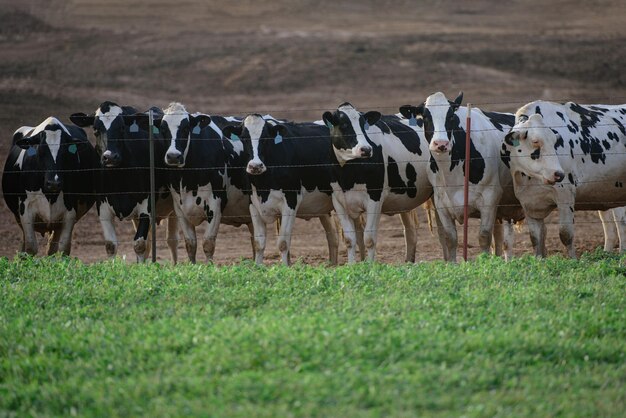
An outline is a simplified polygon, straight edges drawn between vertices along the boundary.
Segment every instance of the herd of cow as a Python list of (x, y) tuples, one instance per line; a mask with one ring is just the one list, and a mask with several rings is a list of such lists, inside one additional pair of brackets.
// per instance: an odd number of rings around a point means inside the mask
[[(338, 233), (331, 215), (334, 210), (341, 226), (349, 262), (357, 261), (357, 246), (362, 259), (374, 260), (380, 214), (400, 214), (405, 231), (406, 261), (414, 261), (417, 246), (412, 210), (432, 199), (444, 260), (455, 261), (457, 249), (456, 222), (463, 222), (466, 132), (464, 127), (469, 108), (461, 105), (462, 93), (454, 101), (437, 92), (418, 105), (401, 106), (397, 115), (383, 115), (375, 110), (363, 113), (347, 102), (315, 122), (292, 122), (252, 113), (242, 118), (189, 113), (181, 103), (173, 103), (166, 109), (150, 108), (150, 113), (104, 101), (93, 114), (77, 113), (70, 116), (71, 126), (51, 116), (36, 127), (20, 127), (15, 133), (2, 178), (3, 196), (23, 232), (22, 252), (38, 254), (37, 232), (48, 235), (48, 255), (57, 252), (70, 253), (73, 226), (95, 203), (103, 231), (107, 255), (115, 256), (118, 244), (113, 219), (132, 220), (135, 225), (134, 249), (140, 262), (149, 254), (150, 215), (149, 137), (153, 138), (156, 167), (156, 220), (167, 220), (167, 241), (174, 264), (177, 260), (178, 235), (182, 231), (189, 260), (195, 263), (197, 250), (196, 225), (207, 222), (202, 248), (208, 260), (212, 259), (220, 223), (249, 226), (255, 262), (263, 263), (267, 227), (278, 220), (278, 246), (283, 263), (289, 264), (290, 242), (295, 218), (320, 218), (328, 241), (330, 263), (338, 263)], [(468, 205), (471, 217), (480, 218), (479, 242), (482, 251), (489, 252), (493, 237), (495, 253), (510, 258), (513, 245), (513, 224), (525, 219), (536, 256), (546, 256), (546, 217), (557, 207), (559, 215), (559, 235), (570, 256), (574, 258), (574, 210), (612, 210), (620, 238), (625, 238), (626, 172), (626, 105), (588, 105), (535, 101), (520, 108), (515, 114), (490, 112), (471, 107), (471, 132)], [(601, 212), (608, 250), (614, 238), (607, 212)], [(91, 144), (83, 127), (92, 129), (96, 147)]]

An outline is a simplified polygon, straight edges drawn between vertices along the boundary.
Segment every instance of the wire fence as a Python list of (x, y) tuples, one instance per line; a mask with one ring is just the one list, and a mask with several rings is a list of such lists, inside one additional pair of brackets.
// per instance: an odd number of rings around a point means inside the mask
[[(238, 166), (222, 164), (215, 166), (193, 167), (168, 167), (158, 166), (154, 163), (148, 166), (118, 167), (95, 167), (83, 169), (57, 169), (53, 172), (61, 174), (79, 172), (84, 173), (91, 172), (97, 174), (99, 178), (105, 179), (107, 174), (118, 172), (133, 172), (138, 175), (141, 171), (172, 175), (178, 175), (196, 171), (217, 171), (224, 175), (229, 171), (245, 170), (248, 165)], [(572, 123), (547, 125), (543, 128), (554, 130), (565, 129), (577, 133), (590, 129), (611, 127), (615, 132), (607, 130), (603, 134), (608, 136), (597, 141), (605, 141), (619, 138), (618, 135), (626, 136), (625, 124), (614, 118), (608, 123)], [(602, 151), (574, 152), (565, 148), (570, 144), (561, 143), (562, 153), (542, 150), (541, 157), (564, 155), (568, 158), (597, 158), (601, 156), (621, 158), (626, 152), (613, 149), (605, 145)], [(398, 165), (428, 166), (438, 159), (432, 157), (427, 149), (423, 149), (421, 158), (408, 152), (406, 160), (389, 161), (377, 160), (373, 161), (359, 160), (358, 164), (363, 166)], [(85, 192), (63, 192), (64, 196), (82, 195), (101, 199), (108, 197), (142, 195), (150, 194), (152, 190), (122, 190), (118, 189), (104, 192), (98, 190)], [(270, 164), (265, 167), (270, 171), (274, 169), (323, 168), (340, 166), (335, 161), (310, 164)], [(583, 178), (576, 181), (576, 187), (587, 184), (616, 188), (622, 185), (617, 181), (601, 178), (595, 179)], [(469, 158), (470, 168), (473, 161), (482, 160), (488, 163), (493, 160), (528, 158), (527, 156), (511, 154), (507, 155), (492, 153), (484, 156)], [(403, 186), (390, 185), (379, 188), (367, 188), (368, 192), (404, 194), (411, 188), (411, 183)], [(615, 199), (603, 201), (575, 202), (591, 206), (595, 204), (600, 208), (626, 206), (626, 200)], [(424, 128), (393, 129), (392, 133), (398, 135), (406, 134), (419, 135), (418, 139), (424, 144), (423, 130), (420, 135), (415, 131)], [(501, 135), (509, 126), (499, 129), (493, 126), (485, 128), (471, 128), (472, 135), (488, 132), (496, 132)], [(156, 142), (148, 138), (108, 138), (108, 142), (135, 143), (146, 141)], [(442, 130), (429, 130), (434, 133), (446, 133), (453, 141), (456, 133), (467, 133), (460, 125), (458, 128)], [(442, 189), (459, 189), (465, 185), (460, 183), (434, 184), (435, 193)], [(303, 135), (288, 138), (291, 140), (302, 140), (329, 139), (329, 135)], [(246, 194), (257, 193), (269, 193), (277, 189), (254, 188), (250, 187), (239, 190)], [(329, 109), (312, 109), (277, 109), (267, 110), (263, 113), (276, 112), (324, 111)], [(499, 182), (493, 182), (488, 184), (470, 185), (471, 190), (478, 187), (482, 190), (493, 188), (503, 188)], [(495, 101), (475, 104), (480, 106), (487, 105), (505, 105), (523, 103), (518, 101)], [(222, 214), (222, 221), (246, 219), (246, 216)], [(224, 141), (228, 139), (192, 137), (187, 139), (191, 141)], [(464, 207), (466, 203), (456, 205), (457, 201), (453, 201), (454, 204), (439, 208), (454, 211)], [(23, 174), (42, 174), (48, 171), (44, 169), (19, 170)], [(197, 223), (208, 216), (192, 214), (184, 217)], [(387, 228), (376, 231), (380, 234), (403, 231), (405, 228)], [(326, 235), (325, 230), (314, 231), (307, 231), (300, 236)], [(331, 195), (336, 189), (329, 185), (328, 189), (319, 187), (316, 191)], [(287, 193), (306, 193), (303, 188), (293, 189), (282, 188), (281, 191)], [(520, 208), (519, 204), (499, 204), (499, 209), (513, 209)], [(319, 213), (299, 212), (296, 216), (305, 218), (316, 217)], [(386, 106), (363, 106), (363, 108), (398, 109), (398, 106)], [(4, 196), (25, 196), (24, 192), (3, 192)], [(228, 193), (233, 189), (212, 189), (209, 193)], [(171, 138), (157, 137), (155, 141), (168, 142), (178, 140)], [(455, 164), (465, 161), (465, 158), (450, 158), (450, 163)], [(188, 116), (186, 112), (168, 113), (166, 116)], [(595, 221), (577, 222), (577, 225), (602, 223), (599, 219)], [(537, 182), (529, 184), (525, 187), (546, 187), (546, 185)], [(549, 225), (563, 225), (563, 222), (554, 221), (545, 223)], [(367, 132), (369, 136), (385, 135), (381, 132)], [(626, 99), (626, 97), (612, 97), (610, 101)], [(613, 105), (596, 105), (598, 110)], [(33, 221), (33, 225), (48, 224), (46, 222)], [(118, 244), (129, 243), (134, 241), (118, 241)], [(136, 117), (136, 115), (118, 115), (122, 117)], [(207, 199), (200, 198), (200, 203), (205, 204)], [(261, 139), (272, 140), (274, 137), (262, 137)], [(71, 147), (72, 143), (57, 145)], [(203, 191), (193, 196), (200, 196), (207, 192)], [(164, 156), (159, 154), (158, 161), (163, 160)], [(580, 142), (591, 141), (583, 137)], [(156, 190), (156, 194), (162, 194), (163, 190)], [(155, 134), (161, 134), (160, 130), (154, 130)], [(298, 232), (293, 232), (291, 236), (298, 236)], [(429, 169), (424, 169), (418, 172), (425, 173)], [(462, 175), (456, 179), (463, 182)], [(606, 97), (597, 99), (606, 101)], [(148, 131), (153, 131), (152, 125)], [(391, 212), (381, 212), (387, 215)], [(479, 210), (484, 208), (472, 207)], [(249, 140), (242, 137), (243, 141)], [(625, 109), (621, 114), (626, 113)]]

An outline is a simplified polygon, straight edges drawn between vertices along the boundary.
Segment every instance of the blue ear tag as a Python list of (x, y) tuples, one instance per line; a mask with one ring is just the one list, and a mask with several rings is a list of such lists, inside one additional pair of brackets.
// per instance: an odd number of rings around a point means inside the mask
[(153, 134), (157, 135), (158, 133), (159, 135), (159, 131), (158, 127), (154, 126), (152, 128)]
[(27, 150), (26, 154), (31, 157), (35, 155), (36, 154), (36, 150), (35, 147), (31, 146), (27, 149)]
[(139, 128), (136, 122), (137, 121), (133, 121), (133, 123), (134, 124), (130, 125), (129, 130), (130, 132), (135, 133), (139, 131)]
[(192, 131), (193, 134), (199, 134), (201, 133), (201, 129), (199, 125), (196, 125)]
[(370, 126), (368, 122), (366, 121), (364, 125), (364, 130), (367, 130), (365, 131), (369, 130)]
[(232, 133), (230, 137), (231, 140), (234, 141), (239, 141), (240, 139), (238, 135), (234, 133)]
[(417, 126), (417, 121), (414, 115), (411, 115), (411, 118), (409, 120), (409, 125), (412, 126)]
[(327, 127), (330, 129), (334, 128), (333, 127), (333, 125), (329, 122), (327, 121), (325, 122)]
[(520, 140), (516, 138), (512, 140), (513, 147), (514, 146), (516, 147), (520, 145)]
[(279, 134), (281, 133), (277, 133), (277, 134), (274, 140), (274, 143), (277, 144), (281, 143), (283, 139), (281, 135)]
[(77, 150), (77, 146), (76, 144), (72, 144), (68, 146), (68, 152), (70, 152), (72, 154), (76, 154)]

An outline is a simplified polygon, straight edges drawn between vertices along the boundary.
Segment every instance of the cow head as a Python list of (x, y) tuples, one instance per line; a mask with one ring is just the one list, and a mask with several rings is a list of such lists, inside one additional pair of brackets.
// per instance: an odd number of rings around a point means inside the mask
[[(57, 118), (49, 117), (30, 132), (25, 135), (19, 131), (14, 135), (14, 144), (25, 150), (25, 154), (22, 167), (23, 170), (43, 174), (43, 182), (41, 186), (45, 194), (58, 194), (63, 188), (64, 171), (80, 168), (79, 148), (82, 144), (80, 140), (73, 137), (65, 126)], [(35, 184), (40, 182), (41, 176), (36, 175), (32, 177)]]
[(106, 167), (118, 167), (122, 163), (125, 150), (128, 130), (132, 131), (134, 127), (126, 117), (137, 113), (135, 109), (131, 107), (122, 107), (113, 102), (105, 101), (98, 108), (93, 115), (87, 115), (83, 113), (75, 113), (70, 116), (70, 120), (76, 125), (80, 127), (92, 126), (96, 142), (96, 150), (101, 158), (101, 163)]
[(334, 112), (325, 112), (323, 115), (323, 121), (330, 130), (330, 134), (333, 150), (338, 161), (342, 165), (351, 160), (361, 158), (368, 158), (372, 156), (373, 150), (372, 146), (368, 140), (367, 132), (370, 126), (374, 125), (380, 120), (381, 116), (380, 112), (372, 111), (363, 114), (359, 112), (349, 103), (344, 103)]
[(189, 114), (183, 105), (175, 102), (170, 104), (165, 111), (162, 119), (154, 122), (159, 126), (161, 133), (165, 139), (171, 141), (164, 158), (167, 165), (173, 167), (184, 167), (189, 150), (190, 142), (194, 136), (199, 136), (202, 130), (208, 126), (211, 122), (210, 116), (202, 114)]
[(456, 113), (462, 103), (463, 93), (461, 92), (454, 101), (449, 101), (443, 93), (438, 92), (429, 96), (424, 103), (418, 106), (401, 106), (400, 113), (407, 118), (414, 118), (421, 115), (423, 119), (425, 137), (429, 144), (429, 149), (434, 156), (438, 156), (447, 155), (451, 153), (454, 142), (454, 131), (459, 128), (459, 118)]
[(511, 155), (510, 166), (512, 172), (522, 172), (531, 177), (539, 179), (545, 184), (554, 184), (563, 180), (564, 176), (564, 171), (555, 152), (555, 147), (559, 138), (557, 133), (545, 125), (542, 114), (535, 113), (529, 116), (524, 113), (523, 107), (516, 115), (516, 124), (505, 137), (504, 145)]
[(244, 149), (244, 153), (248, 156), (248, 162), (246, 166), (246, 172), (251, 175), (259, 175), (265, 173), (267, 170), (266, 160), (273, 147), (281, 146), (282, 137), (285, 133), (285, 128), (275, 120), (266, 118), (257, 114), (250, 114), (237, 126), (228, 126), (223, 129), (223, 136), (233, 141), (242, 141)]

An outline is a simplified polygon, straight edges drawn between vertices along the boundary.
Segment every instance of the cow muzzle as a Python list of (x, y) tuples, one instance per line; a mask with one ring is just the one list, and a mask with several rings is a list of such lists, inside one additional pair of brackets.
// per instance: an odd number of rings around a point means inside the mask
[(102, 165), (106, 167), (116, 167), (120, 165), (121, 161), (121, 156), (117, 153), (116, 153), (109, 151), (105, 151), (102, 156), (101, 159)]
[(429, 148), (431, 151), (439, 153), (446, 153), (450, 152), (450, 141), (448, 140), (433, 140), (430, 145)]
[(266, 166), (262, 163), (257, 163), (249, 162), (246, 169), (247, 173), (253, 175), (258, 175), (263, 174), (266, 170)]
[(370, 146), (362, 146), (357, 149), (358, 154), (357, 155), (361, 158), (370, 158), (372, 155), (372, 147)]
[(552, 176), (552, 178), (547, 179), (549, 178), (543, 179), (546, 184), (554, 185), (556, 183), (560, 183), (565, 177), (564, 173), (561, 171), (555, 171)]
[(61, 192), (62, 184), (61, 180), (47, 179), (45, 182), (44, 186), (46, 194), (47, 193), (57, 193)]
[(181, 167), (184, 165), (184, 158), (182, 154), (180, 153), (167, 153), (165, 157), (165, 160), (166, 164), (170, 166)]

